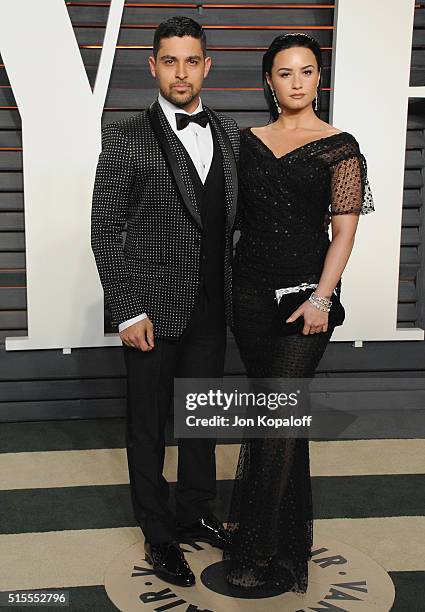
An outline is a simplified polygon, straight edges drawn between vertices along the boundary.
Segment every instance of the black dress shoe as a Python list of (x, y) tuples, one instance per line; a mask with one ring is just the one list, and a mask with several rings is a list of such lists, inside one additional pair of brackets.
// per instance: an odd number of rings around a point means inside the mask
[(145, 559), (152, 566), (156, 576), (168, 582), (181, 586), (191, 586), (195, 584), (195, 577), (190, 568), (177, 541), (169, 541), (159, 544), (152, 544), (148, 542), (144, 543)]
[(211, 545), (222, 549), (230, 544), (230, 536), (225, 530), (221, 522), (216, 517), (209, 515), (211, 516), (200, 517), (194, 522), (189, 525), (184, 525), (181, 523), (177, 523), (176, 528), (177, 534), (181, 541), (190, 541), (191, 540), (205, 542)]

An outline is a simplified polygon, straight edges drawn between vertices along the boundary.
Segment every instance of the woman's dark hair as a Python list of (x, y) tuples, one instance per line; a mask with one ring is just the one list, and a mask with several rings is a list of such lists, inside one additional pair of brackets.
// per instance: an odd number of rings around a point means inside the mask
[[(312, 51), (316, 58), (319, 73), (322, 67), (322, 57), (319, 43), (313, 38), (306, 34), (295, 32), (291, 32), (276, 37), (271, 44), (263, 56), (262, 67), (262, 73), (264, 94), (270, 113), (270, 121), (276, 121), (279, 115), (275, 102), (271, 93), (271, 90), (266, 78), (266, 74), (271, 75), (271, 71), (276, 54), (285, 49), (293, 47), (306, 47)], [(320, 107), (320, 96), (318, 90), (318, 111), (314, 111), (318, 114)]]
[(159, 24), (155, 31), (153, 45), (153, 54), (156, 59), (160, 45), (161, 39), (168, 38), (176, 36), (180, 37), (189, 36), (200, 40), (204, 57), (206, 54), (206, 37), (205, 32), (200, 24), (190, 18), (181, 16), (175, 16)]

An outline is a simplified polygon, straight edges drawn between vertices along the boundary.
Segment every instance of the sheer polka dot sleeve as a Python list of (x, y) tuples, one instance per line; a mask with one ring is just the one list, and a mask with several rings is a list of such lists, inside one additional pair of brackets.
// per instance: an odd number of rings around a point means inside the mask
[(367, 175), (367, 164), (364, 156), (359, 152), (341, 160), (330, 166), (331, 182), (331, 200), (330, 211), (331, 215), (352, 214), (367, 214), (375, 210), (374, 206), (373, 197)]
[(123, 240), (122, 232), (125, 226), (131, 203), (135, 172), (131, 153), (124, 132), (113, 122), (102, 129), (102, 150), (99, 156), (95, 178), (92, 201), (91, 226), (91, 244), (106, 301), (111, 310), (112, 322), (116, 325), (141, 314), (146, 310), (139, 295), (132, 291), (130, 285), (130, 273), (124, 259)]

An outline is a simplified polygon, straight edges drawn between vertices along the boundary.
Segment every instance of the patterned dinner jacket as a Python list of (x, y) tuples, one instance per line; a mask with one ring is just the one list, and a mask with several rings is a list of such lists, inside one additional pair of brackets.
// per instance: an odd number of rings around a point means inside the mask
[[(102, 130), (102, 150), (99, 156), (93, 191), (91, 225), (91, 245), (114, 326), (145, 312), (153, 322), (155, 337), (179, 337), (187, 325), (199, 286), (201, 241), (203, 231), (200, 211), (181, 142), (171, 128), (159, 104), (156, 100), (146, 111), (104, 126)], [(204, 106), (221, 149), (225, 181), (225, 203), (226, 215), (224, 269), (224, 290), (226, 322), (232, 326), (232, 282), (233, 226), (236, 214), (237, 194), (237, 162), (239, 154), (239, 130), (235, 121)], [(124, 243), (122, 233), (126, 224), (126, 234)]]

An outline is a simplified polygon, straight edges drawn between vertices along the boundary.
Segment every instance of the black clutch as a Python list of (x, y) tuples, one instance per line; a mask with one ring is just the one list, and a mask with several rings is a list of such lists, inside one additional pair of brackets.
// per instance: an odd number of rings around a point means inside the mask
[[(277, 304), (276, 315), (276, 330), (279, 335), (286, 335), (301, 332), (304, 326), (304, 317), (302, 316), (292, 322), (287, 323), (286, 321), (296, 309), (304, 303), (316, 289), (310, 287), (293, 292), (284, 293), (279, 300), (275, 297)], [(331, 300), (332, 302), (330, 310), (328, 314), (328, 329), (341, 325), (345, 318), (345, 310), (340, 301), (340, 286), (336, 291), (333, 292)]]

